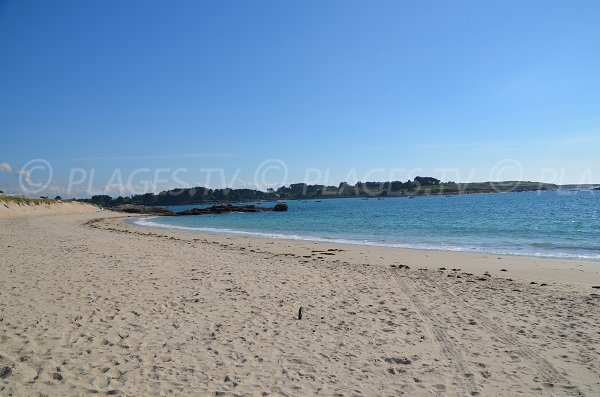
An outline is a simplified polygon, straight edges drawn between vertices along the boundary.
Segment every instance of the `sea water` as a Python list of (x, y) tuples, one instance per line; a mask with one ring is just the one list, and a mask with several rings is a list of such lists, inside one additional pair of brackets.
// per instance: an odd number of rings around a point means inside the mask
[[(313, 200), (288, 200), (288, 212), (236, 213), (213, 215), (141, 218), (134, 221), (137, 225), (181, 229), (191, 231), (285, 239), (296, 239), (394, 247), (523, 255), (564, 258), (576, 258), (600, 261), (600, 191), (560, 191), (556, 192), (537, 192), (463, 195), (451, 196), (421, 196), (414, 198), (344, 198)], [(168, 207), (176, 211), (200, 206)], [(275, 202), (253, 204), (272, 207)]]

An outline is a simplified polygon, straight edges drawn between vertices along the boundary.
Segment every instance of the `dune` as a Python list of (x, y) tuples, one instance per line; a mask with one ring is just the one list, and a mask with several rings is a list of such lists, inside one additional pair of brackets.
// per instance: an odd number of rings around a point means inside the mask
[(18, 197), (6, 196), (0, 196), (0, 218), (8, 218), (25, 217), (35, 215), (40, 215), (77, 214), (95, 212), (101, 211), (98, 207), (90, 204), (73, 201), (66, 201), (43, 199), (26, 199)]

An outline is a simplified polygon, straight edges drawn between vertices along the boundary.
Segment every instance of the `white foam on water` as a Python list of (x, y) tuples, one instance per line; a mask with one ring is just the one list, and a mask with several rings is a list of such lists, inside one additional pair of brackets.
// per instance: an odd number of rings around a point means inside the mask
[(332, 238), (304, 235), (245, 231), (223, 228), (193, 227), (165, 224), (151, 221), (159, 217), (136, 218), (131, 223), (139, 226), (169, 229), (181, 230), (198, 233), (208, 233), (222, 235), (238, 235), (269, 239), (296, 240), (368, 246), (443, 251), (481, 253), (500, 255), (530, 256), (546, 258), (572, 259), (600, 261), (600, 255), (563, 253), (564, 252), (551, 253), (545, 252), (523, 251), (519, 252), (506, 250), (481, 248), (477, 247), (467, 247), (444, 245), (435, 246), (429, 244), (393, 243), (337, 238)]

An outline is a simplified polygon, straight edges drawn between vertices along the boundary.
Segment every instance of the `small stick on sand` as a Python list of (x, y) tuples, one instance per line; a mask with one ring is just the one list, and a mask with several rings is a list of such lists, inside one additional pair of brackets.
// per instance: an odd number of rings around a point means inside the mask
[(298, 320), (301, 320), (302, 319), (303, 311), (303, 307), (300, 307), (298, 311)]

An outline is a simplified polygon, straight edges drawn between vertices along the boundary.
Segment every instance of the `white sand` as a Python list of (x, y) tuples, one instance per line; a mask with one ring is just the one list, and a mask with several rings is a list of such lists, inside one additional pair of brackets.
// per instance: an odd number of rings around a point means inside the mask
[[(0, 375), (0, 395), (33, 396), (125, 395), (130, 396), (286, 395), (407, 396), (436, 395), (527, 396), (600, 395), (600, 289), (600, 263), (591, 263), (406, 250), (189, 234), (123, 225), (121, 215), (105, 213), (24, 217), (0, 220)], [(298, 307), (304, 306), (304, 319), (296, 320)], [(391, 268), (392, 264), (410, 265), (410, 269)]]

